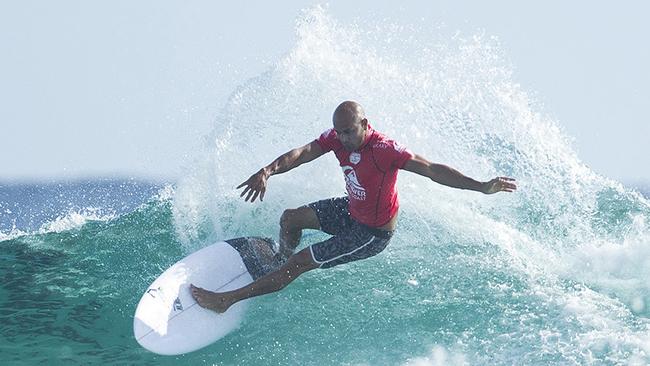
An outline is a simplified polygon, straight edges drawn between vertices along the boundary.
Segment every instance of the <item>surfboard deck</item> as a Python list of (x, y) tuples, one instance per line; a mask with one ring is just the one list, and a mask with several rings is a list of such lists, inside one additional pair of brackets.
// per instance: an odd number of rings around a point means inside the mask
[(134, 336), (138, 343), (147, 350), (163, 355), (176, 355), (197, 350), (217, 341), (238, 327), (241, 323), (249, 300), (239, 301), (222, 314), (203, 308), (195, 301), (190, 292), (190, 284), (217, 292), (229, 291), (245, 286), (278, 266), (272, 259), (275, 252), (275, 245), (271, 239), (252, 237), (245, 237), (218, 242), (197, 251), (178, 261), (165, 271), (147, 288), (136, 309), (134, 317)]

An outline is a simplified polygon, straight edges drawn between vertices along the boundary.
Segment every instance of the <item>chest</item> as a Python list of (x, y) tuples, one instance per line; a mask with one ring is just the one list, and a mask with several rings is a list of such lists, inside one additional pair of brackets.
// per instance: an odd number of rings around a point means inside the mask
[(365, 149), (360, 152), (350, 152), (342, 149), (335, 154), (346, 178), (353, 176), (358, 182), (361, 185), (373, 184), (377, 179), (381, 179), (383, 172), (380, 171), (373, 160), (371, 152)]

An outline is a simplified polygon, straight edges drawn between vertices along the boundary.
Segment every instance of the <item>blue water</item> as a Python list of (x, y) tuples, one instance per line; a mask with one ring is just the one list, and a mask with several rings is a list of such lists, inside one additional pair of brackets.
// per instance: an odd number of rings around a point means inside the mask
[(36, 231), (46, 224), (55, 222), (59, 219), (68, 219), (76, 214), (80, 217), (84, 215), (98, 217), (117, 216), (131, 211), (155, 195), (166, 184), (132, 179), (106, 178), (100, 179), (81, 179), (69, 181), (19, 182), (0, 182), (0, 232), (8, 233), (14, 230), (20, 230), (28, 232)]
[[(480, 35), (449, 35), (439, 29), (416, 29), (388, 24), (340, 24), (319, 7), (303, 13), (296, 26), (297, 43), (265, 73), (240, 85), (215, 118), (214, 128), (186, 176), (171, 184), (93, 181), (73, 184), (0, 186), (0, 315), (0, 352), (4, 364), (45, 364), (390, 365), (644, 365), (650, 362), (650, 202), (639, 192), (594, 172), (580, 160), (562, 129), (515, 80), (512, 68), (496, 40)], [(404, 171), (399, 176), (401, 207), (399, 228), (389, 247), (376, 257), (327, 270), (310, 271), (282, 291), (255, 299), (241, 327), (220, 341), (195, 353), (174, 357), (156, 356), (139, 347), (132, 336), (132, 317), (141, 294), (158, 274), (183, 256), (214, 241), (245, 235), (276, 236), (281, 210), (344, 193), (344, 183), (336, 161), (330, 155), (282, 175), (271, 177), (264, 203), (243, 203), (234, 187), (285, 150), (306, 143), (328, 128), (333, 107), (346, 98), (362, 102), (374, 127), (430, 159), (446, 163), (479, 180), (505, 174), (518, 178), (518, 193), (489, 196), (446, 188)], [(327, 237), (313, 230), (302, 241), (304, 246)]]

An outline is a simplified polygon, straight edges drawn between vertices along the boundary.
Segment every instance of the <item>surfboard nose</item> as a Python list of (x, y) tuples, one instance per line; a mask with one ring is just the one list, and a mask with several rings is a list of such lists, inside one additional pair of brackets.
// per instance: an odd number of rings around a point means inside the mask
[(244, 286), (254, 281), (239, 252), (231, 245), (222, 241), (204, 248), (182, 259), (163, 272), (145, 291), (136, 309), (133, 326), (135, 339), (145, 349), (161, 355), (175, 355), (191, 352), (204, 347), (218, 340), (239, 326), (247, 308), (248, 299), (235, 304), (222, 314), (202, 308), (195, 300), (191, 292), (191, 284), (213, 291), (230, 291)]

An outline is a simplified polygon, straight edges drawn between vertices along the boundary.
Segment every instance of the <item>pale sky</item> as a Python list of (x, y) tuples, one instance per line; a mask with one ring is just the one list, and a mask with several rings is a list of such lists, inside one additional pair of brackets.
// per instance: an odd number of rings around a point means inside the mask
[[(295, 41), (294, 24), (300, 10), (322, 2), (314, 1), (250, 2), (185, 1), (0, 1), (0, 180), (57, 179), (81, 176), (132, 176), (174, 180), (180, 175), (204, 137), (212, 130), (212, 123), (231, 92), (249, 78), (259, 75), (291, 49)], [(543, 104), (543, 112), (553, 117), (574, 140), (579, 157), (596, 172), (627, 183), (649, 182), (650, 124), (647, 107), (650, 97), (650, 27), (648, 2), (549, 1), (539, 2), (505, 1), (445, 2), (330, 1), (329, 14), (341, 23), (378, 18), (404, 25), (427, 22), (470, 34), (479, 31), (499, 38), (503, 52), (514, 65), (514, 79)]]

